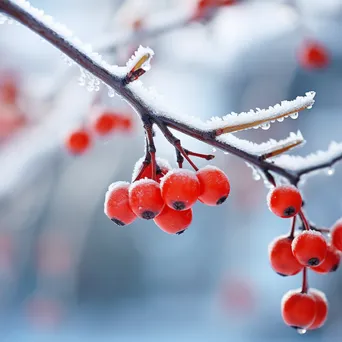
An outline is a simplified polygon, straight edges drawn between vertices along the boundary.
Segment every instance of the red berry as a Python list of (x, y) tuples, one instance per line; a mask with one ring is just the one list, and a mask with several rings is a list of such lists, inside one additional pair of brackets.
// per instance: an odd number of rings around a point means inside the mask
[(300, 272), (303, 268), (303, 267), (297, 260), (292, 253), (292, 249), (291, 245), (293, 239), (287, 236), (278, 236), (274, 241), (269, 244), (269, 259), (272, 267), (274, 271), (283, 276), (291, 276), (296, 274)]
[(283, 218), (287, 218), (295, 216), (300, 210), (302, 205), (302, 198), (300, 193), (296, 187), (289, 185), (285, 185), (283, 186), (279, 186), (274, 188), (269, 191), (267, 198), (269, 208), (272, 212), (278, 216)]
[(329, 64), (330, 60), (329, 54), (326, 48), (321, 44), (317, 42), (305, 42), (301, 47), (299, 51), (299, 61), (303, 68), (310, 69), (317, 69), (326, 67)]
[(131, 130), (132, 128), (133, 122), (131, 117), (126, 115), (122, 115), (118, 116), (118, 126), (122, 131), (127, 132)]
[(115, 223), (120, 226), (123, 226), (132, 223), (136, 218), (136, 216), (132, 210), (129, 204), (129, 189), (130, 183), (126, 182), (115, 182), (110, 185), (106, 194), (105, 198), (104, 207), (104, 211), (107, 216)]
[(337, 249), (340, 251), (342, 251), (342, 219), (339, 219), (334, 225), (331, 230), (331, 237), (332, 245)]
[(297, 260), (304, 266), (317, 266), (323, 263), (326, 256), (328, 247), (326, 241), (321, 233), (316, 231), (311, 230), (309, 231), (303, 231), (302, 233), (295, 237), (292, 243), (292, 251)]
[(91, 140), (90, 136), (88, 132), (82, 129), (73, 132), (68, 136), (66, 141), (66, 145), (69, 151), (74, 154), (81, 154), (85, 152), (90, 146)]
[(324, 260), (319, 266), (311, 267), (312, 270), (318, 273), (327, 273), (336, 271), (339, 266), (340, 260), (340, 252), (336, 250), (334, 246), (329, 245), (328, 247), (326, 256)]
[(169, 171), (162, 179), (160, 184), (161, 188), (162, 196), (166, 204), (171, 208), (178, 210), (185, 210), (191, 208), (197, 200), (200, 192), (200, 185), (197, 177), (195, 173), (189, 170), (175, 169), (176, 170)]
[(95, 119), (93, 124), (93, 128), (96, 133), (101, 136), (104, 136), (109, 134), (113, 132), (113, 131), (117, 125), (117, 120), (118, 122), (117, 116), (113, 114), (110, 112), (103, 112), (102, 114), (98, 115)]
[(196, 174), (200, 184), (200, 194), (198, 198), (201, 202), (207, 205), (212, 206), (218, 205), (223, 203), (227, 198), (230, 192), (230, 184), (228, 178), (224, 172), (218, 168), (214, 166), (207, 166), (199, 170), (198, 170)]
[(149, 220), (159, 215), (163, 208), (165, 204), (161, 194), (159, 183), (151, 179), (146, 178), (137, 181), (132, 184), (129, 189), (129, 200), (130, 206), (132, 210), (138, 217)]
[(7, 104), (14, 104), (16, 101), (18, 97), (18, 89), (17, 84), (14, 78), (10, 76), (7, 76), (4, 81), (1, 82), (0, 87), (0, 101)]
[(305, 329), (311, 325), (314, 321), (316, 314), (316, 302), (314, 298), (311, 294), (301, 293), (300, 290), (290, 290), (283, 296), (281, 304), (281, 309), (282, 317), (285, 323), (286, 324), (292, 327)]
[(309, 293), (314, 297), (316, 304), (316, 315), (314, 320), (312, 324), (308, 327), (307, 326), (307, 330), (310, 330), (317, 329), (323, 326), (327, 318), (328, 312), (328, 302), (326, 297), (324, 293), (316, 289), (310, 289)]
[(162, 230), (167, 233), (172, 234), (180, 233), (189, 227), (192, 221), (192, 209), (189, 209), (181, 211), (177, 211), (172, 209), (165, 205), (162, 211), (154, 220), (155, 224)]

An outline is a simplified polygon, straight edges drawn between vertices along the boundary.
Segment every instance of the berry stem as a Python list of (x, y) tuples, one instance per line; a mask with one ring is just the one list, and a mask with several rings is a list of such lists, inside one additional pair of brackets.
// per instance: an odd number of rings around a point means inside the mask
[(302, 277), (302, 288), (301, 292), (303, 293), (307, 293), (308, 291), (309, 286), (308, 284), (307, 267), (305, 267), (303, 268)]
[(177, 161), (179, 169), (180, 168), (184, 167), (183, 166), (184, 158), (181, 154), (179, 150), (176, 148), (175, 147)]
[(173, 135), (166, 125), (162, 123), (156, 122), (156, 123), (164, 135), (167, 140), (176, 148), (184, 159), (186, 159), (196, 172), (198, 169), (197, 167), (192, 161), (183, 148), (181, 144), (181, 141)]
[(305, 230), (309, 231), (310, 230), (310, 226), (302, 210), (300, 210), (299, 213), (298, 213), (303, 223)]
[(185, 153), (189, 156), (192, 156), (200, 158), (207, 160), (211, 160), (215, 158), (215, 156), (210, 154), (203, 154), (194, 152), (187, 149), (184, 149)]
[(146, 134), (148, 150), (149, 156), (150, 154), (151, 164), (151, 178), (154, 180), (156, 180), (156, 148), (154, 143), (153, 132), (153, 128), (151, 124), (148, 124), (144, 126)]
[(148, 142), (146, 137), (145, 140), (145, 158), (143, 162), (143, 164), (138, 174), (133, 181), (134, 182), (140, 179), (142, 175), (147, 167), (151, 162), (151, 157), (148, 148)]
[(291, 230), (290, 229), (289, 239), (293, 240), (294, 238), (295, 229), (296, 225), (296, 217), (295, 215), (292, 219)]

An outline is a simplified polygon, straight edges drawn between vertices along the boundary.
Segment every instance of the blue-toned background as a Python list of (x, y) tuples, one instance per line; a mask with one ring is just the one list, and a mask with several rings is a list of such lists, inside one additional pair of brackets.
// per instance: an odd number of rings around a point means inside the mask
[[(69, 130), (86, 121), (93, 94), (78, 85), (79, 69), (66, 64), (58, 51), (22, 26), (4, 24), (0, 26), (0, 71), (15, 73), (20, 87), (20, 108), (26, 120), (0, 143), (0, 338), (2, 342), (51, 341), (116, 341), (255, 342), (308, 340), (313, 341), (338, 341), (341, 335), (342, 270), (323, 276), (309, 273), (310, 285), (326, 292), (330, 303), (329, 320), (322, 329), (301, 336), (283, 324), (280, 313), (280, 300), (285, 291), (301, 286), (301, 275), (282, 279), (269, 267), (267, 246), (274, 237), (287, 232), (290, 223), (271, 215), (265, 201), (267, 191), (262, 181), (253, 180), (251, 169), (242, 161), (218, 151), (212, 163), (224, 169), (231, 180), (231, 195), (225, 204), (214, 209), (196, 203), (193, 223), (185, 234), (178, 236), (166, 235), (151, 222), (138, 221), (125, 228), (115, 226), (103, 213), (104, 194), (109, 184), (116, 180), (130, 180), (134, 164), (143, 154), (143, 130), (137, 117), (119, 97), (109, 98), (104, 90), (103, 102), (116, 110), (135, 115), (132, 134), (117, 133), (108, 139), (99, 139), (87, 154), (76, 158), (68, 154), (63, 145), (64, 136)], [(195, 24), (152, 39), (138, 41), (156, 50), (152, 68), (142, 79), (146, 85), (157, 89), (170, 109), (203, 118), (269, 106), (312, 90), (317, 92), (315, 105), (312, 110), (302, 112), (298, 119), (273, 124), (270, 130), (249, 130), (238, 135), (256, 142), (286, 138), (290, 131), (301, 130), (308, 143), (292, 153), (304, 154), (327, 148), (331, 140), (342, 141), (342, 51), (340, 38), (342, 33), (342, 0), (298, 1), (299, 14), (281, 1), (254, 0), (224, 9), (207, 25)], [(134, 20), (152, 17), (163, 21), (173, 10), (180, 13), (194, 5), (193, 0), (143, 0), (129, 1), (103, 0), (32, 0), (32, 4), (43, 9), (73, 30), (83, 41), (95, 44), (105, 37), (115, 37), (129, 31)], [(309, 218), (318, 225), (329, 227), (342, 215), (342, 167), (337, 165), (334, 175), (321, 174), (308, 179), (302, 188)], [(332, 57), (327, 69), (305, 71), (297, 62), (298, 47), (309, 37), (322, 42)], [(104, 57), (114, 63), (124, 63), (138, 45), (134, 43)], [(175, 165), (174, 150), (157, 133), (157, 153)], [(202, 153), (212, 153), (212, 148), (183, 137), (184, 146)], [(0, 125), (5, 114), (0, 105)], [(125, 2), (125, 6), (118, 15), (119, 6)]]

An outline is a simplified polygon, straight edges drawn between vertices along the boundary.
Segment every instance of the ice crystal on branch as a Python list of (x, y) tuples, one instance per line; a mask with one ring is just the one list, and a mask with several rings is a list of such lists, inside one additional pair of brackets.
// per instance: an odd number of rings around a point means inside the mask
[[(300, 131), (296, 133), (291, 132), (288, 138), (278, 141), (271, 139), (267, 142), (259, 144), (254, 143), (249, 141), (238, 138), (232, 134), (224, 134), (216, 138), (217, 141), (223, 142), (241, 150), (245, 151), (254, 155), (260, 156), (270, 154), (275, 151), (282, 150), (280, 151), (286, 150), (285, 151), (304, 143), (304, 139)], [(266, 158), (273, 156), (271, 155)]]
[(311, 168), (313, 172), (314, 171), (319, 171), (325, 168), (331, 167), (337, 161), (342, 159), (342, 143), (339, 143), (332, 141), (326, 151), (319, 151), (310, 154), (304, 157), (303, 156), (299, 156), (283, 155), (276, 158), (274, 160), (278, 166), (301, 173), (307, 173)]
[(283, 119), (288, 117), (297, 118), (298, 116), (298, 112), (306, 108), (310, 109), (314, 103), (315, 92), (306, 92), (305, 96), (298, 96), (295, 100), (289, 101), (282, 101), (281, 104), (277, 104), (273, 107), (271, 106), (267, 109), (259, 109), (255, 111), (252, 110), (238, 114), (235, 113), (229, 114), (221, 118), (216, 116), (207, 122), (207, 127), (218, 130), (218, 135), (221, 134), (234, 132), (252, 128), (257, 126), (260, 127), (271, 122), (275, 122), (275, 120), (283, 121)]

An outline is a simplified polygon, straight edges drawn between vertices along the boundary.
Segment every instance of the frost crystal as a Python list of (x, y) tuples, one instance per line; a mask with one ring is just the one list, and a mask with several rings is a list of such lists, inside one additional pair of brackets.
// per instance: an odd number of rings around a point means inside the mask
[(284, 155), (274, 158), (274, 160), (278, 166), (291, 170), (295, 171), (299, 171), (310, 168), (315, 167), (313, 166), (329, 163), (335, 159), (342, 155), (342, 143), (339, 143), (332, 141), (326, 151), (318, 151), (314, 153), (308, 155), (304, 157), (300, 156), (296, 156)]
[(145, 56), (147, 56), (147, 60), (139, 67), (146, 71), (150, 70), (151, 67), (150, 62), (154, 54), (153, 50), (147, 47), (144, 47), (140, 45), (139, 47), (132, 56), (126, 64), (126, 65), (128, 71), (132, 70), (141, 59)]
[[(298, 96), (295, 100), (289, 101), (282, 101), (281, 103), (267, 109), (258, 109), (255, 111), (244, 112), (237, 115), (236, 113), (229, 114), (221, 118), (215, 117), (210, 120), (206, 122), (206, 127), (212, 129), (217, 129), (228, 126), (237, 126), (250, 124), (257, 121), (262, 120), (268, 121), (260, 126), (263, 129), (268, 129), (271, 121), (276, 120), (280, 116), (290, 112), (294, 113), (288, 115), (295, 119), (298, 117), (298, 111), (304, 108), (307, 108), (313, 105), (314, 103), (315, 92), (308, 92), (303, 96)], [(282, 117), (277, 120), (282, 121), (284, 117)]]
[(278, 141), (271, 139), (267, 142), (259, 144), (254, 143), (249, 141), (238, 138), (232, 134), (224, 134), (216, 138), (216, 140), (230, 145), (246, 152), (256, 155), (261, 155), (286, 147), (297, 142), (304, 142), (303, 136), (300, 131), (296, 133), (291, 132), (288, 138)]

